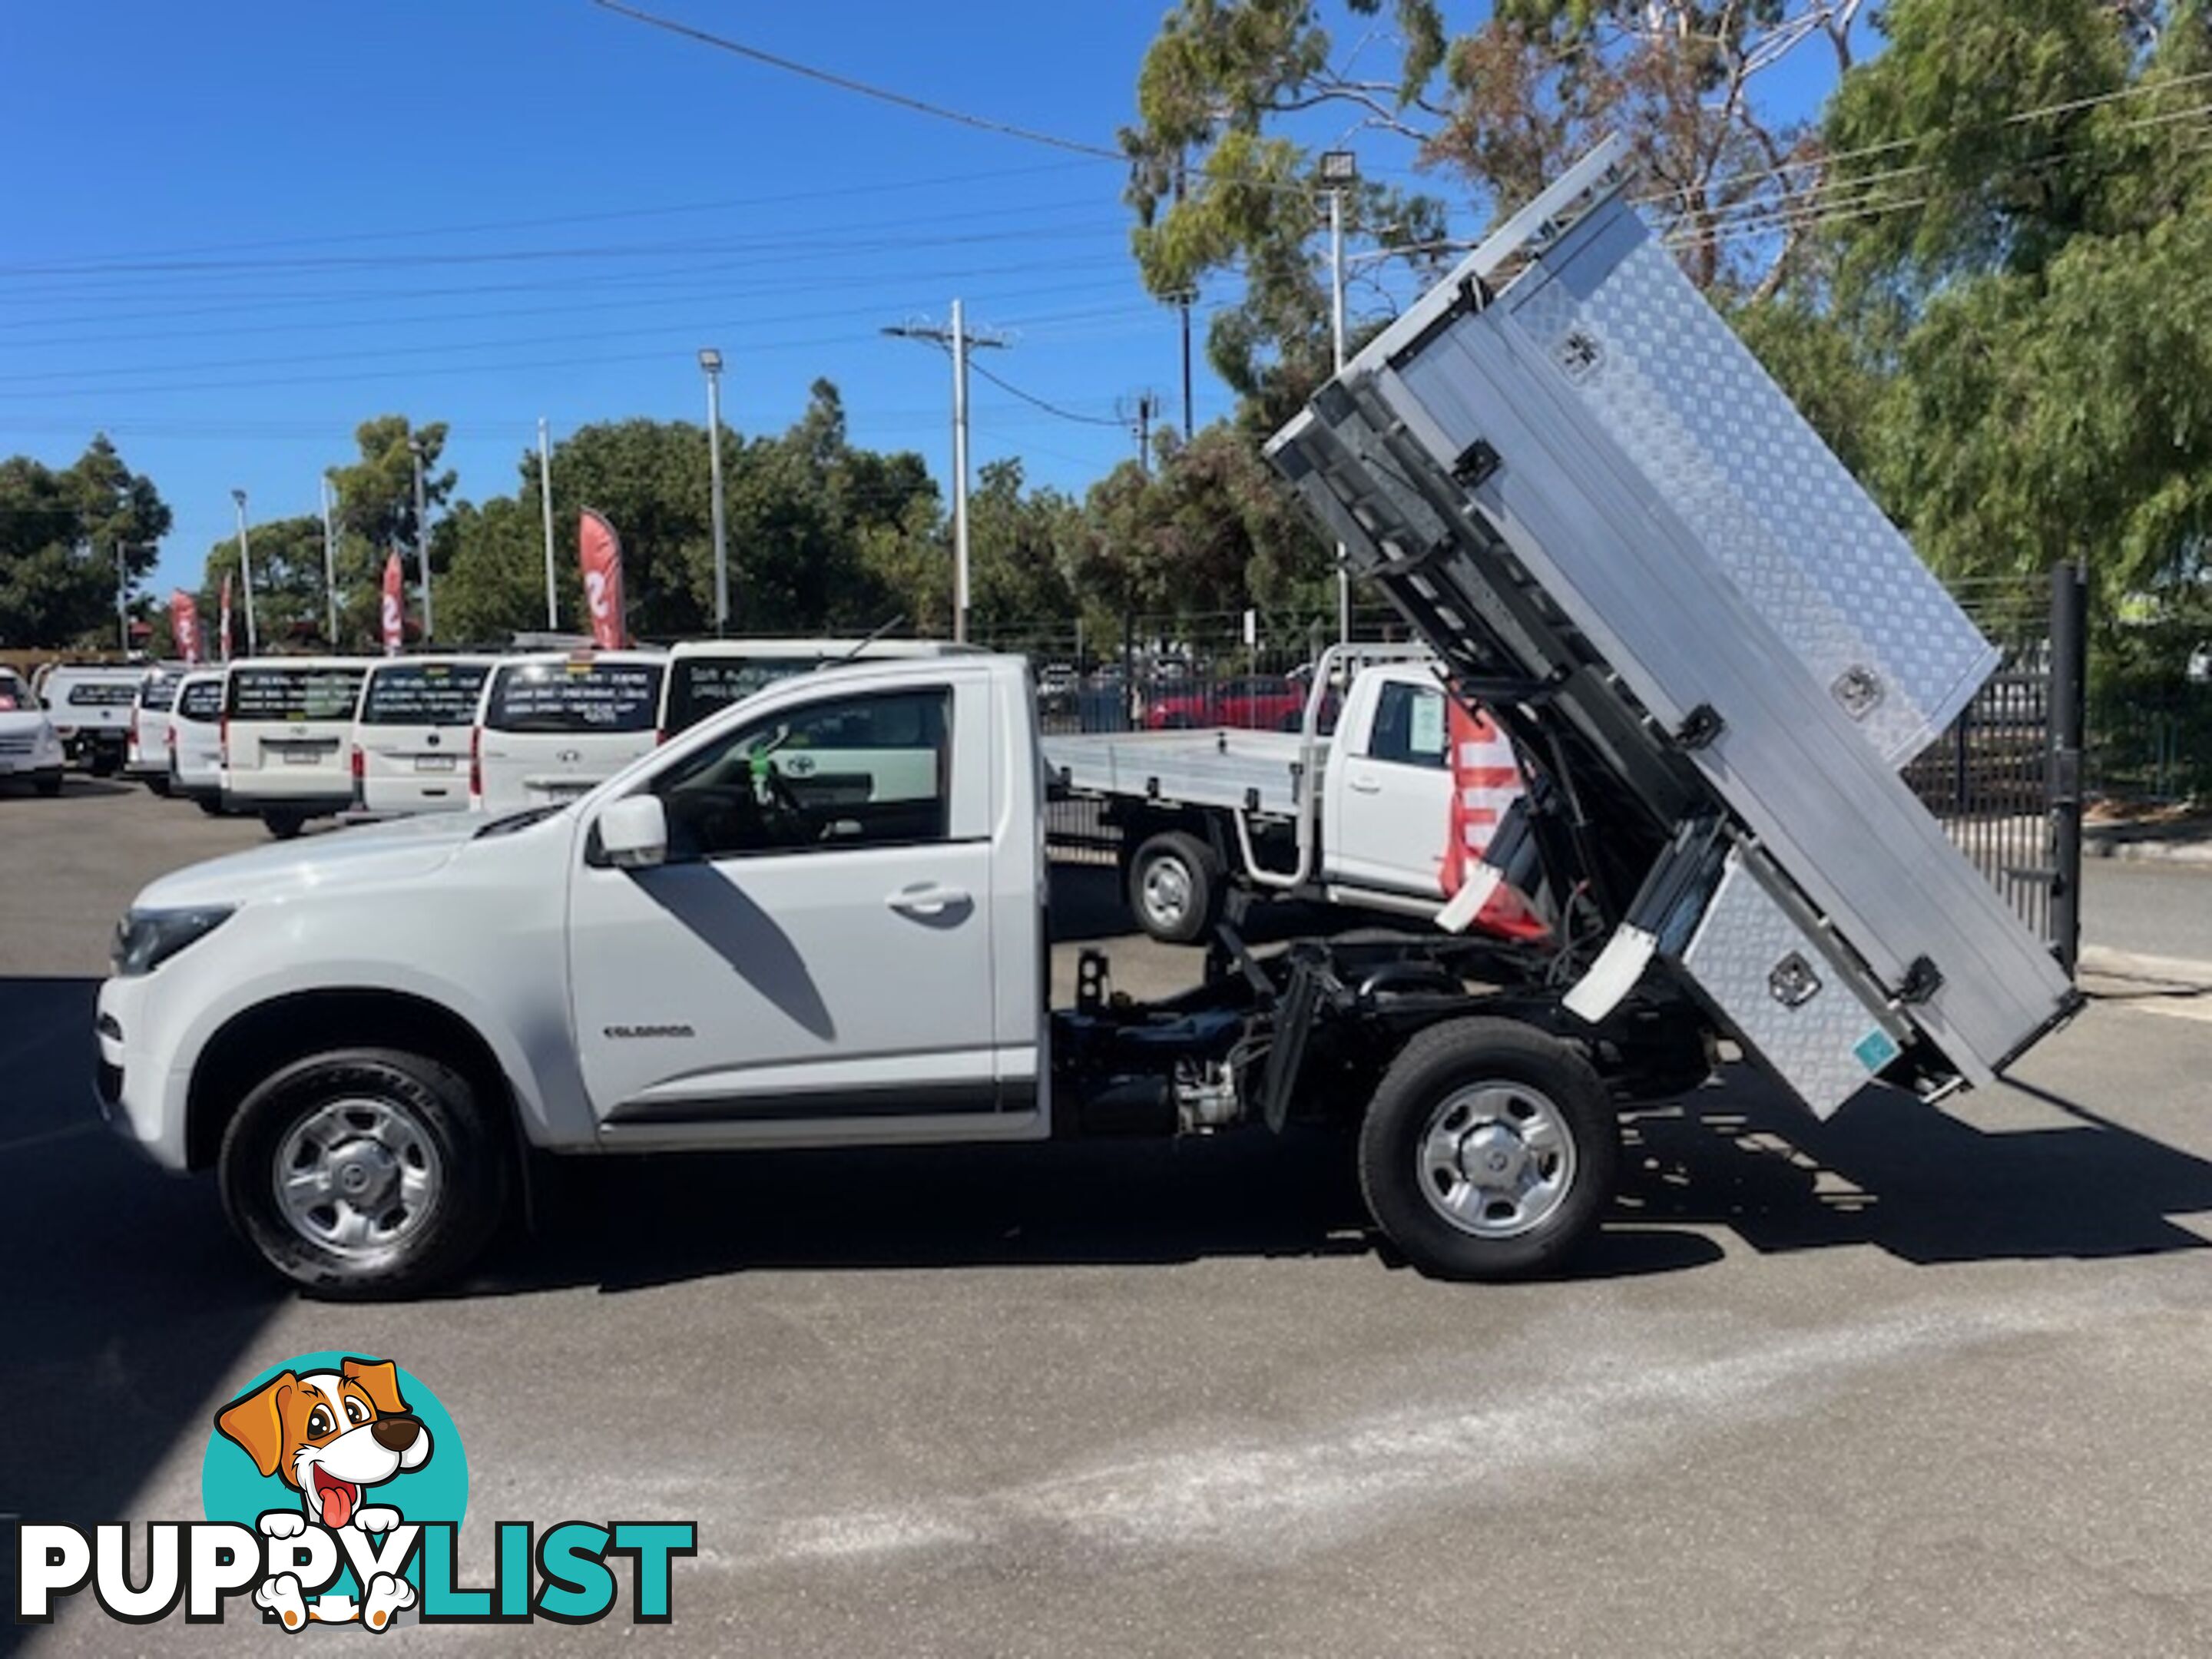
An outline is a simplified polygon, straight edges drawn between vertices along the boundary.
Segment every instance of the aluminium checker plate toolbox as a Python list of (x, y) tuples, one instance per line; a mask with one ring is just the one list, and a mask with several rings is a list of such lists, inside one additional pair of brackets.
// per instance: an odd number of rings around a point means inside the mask
[[(1652, 235), (1623, 192), (1631, 172), (1617, 141), (1587, 156), (1364, 350), (1270, 444), (1270, 456), (1358, 568), (1397, 597), (1436, 586), (1420, 573), (1438, 549), (1492, 541), (1589, 645), (1598, 681), (1620, 686), (1627, 714), (1678, 732), (1705, 723), (1706, 740), (1686, 751), (1759, 872), (1710, 866), (1695, 890), (1707, 908), (1694, 945), (1658, 949), (1812, 1106), (1828, 1111), (1881, 1065), (1838, 1071), (1830, 1032), (1804, 1019), (1780, 1023), (1808, 1032), (1802, 1054), (1774, 1029), (1747, 1030), (1728, 932), (1752, 928), (1758, 893), (1802, 937), (1760, 972), (1794, 983), (1785, 957), (1798, 956), (1825, 989), (1883, 1015), (1891, 1039), (1923, 1036), (1966, 1081), (1983, 1084), (2076, 1004), (2066, 975), (1903, 784), (1897, 771), (1961, 709), (1995, 665), (1997, 656)], [(1492, 580), (1462, 556), (1447, 586), (1480, 604)], [(1465, 641), (1432, 640), (1446, 657), (1467, 660)], [(1862, 1061), (1887, 1060), (1882, 1042), (1867, 1042)]]

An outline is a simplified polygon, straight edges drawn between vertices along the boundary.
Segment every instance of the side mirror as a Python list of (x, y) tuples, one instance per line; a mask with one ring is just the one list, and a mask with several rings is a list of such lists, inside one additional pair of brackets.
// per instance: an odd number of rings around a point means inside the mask
[(659, 866), (665, 861), (668, 850), (668, 831), (665, 805), (659, 796), (644, 793), (618, 799), (601, 812), (596, 826), (602, 852), (609, 863), (617, 868), (638, 869)]

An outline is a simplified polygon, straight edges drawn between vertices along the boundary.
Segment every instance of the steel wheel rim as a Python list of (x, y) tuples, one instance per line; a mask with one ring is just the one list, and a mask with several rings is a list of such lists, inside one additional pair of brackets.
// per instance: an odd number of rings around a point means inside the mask
[(437, 1206), (444, 1188), (443, 1164), (428, 1127), (409, 1107), (386, 1098), (349, 1097), (330, 1101), (304, 1115), (283, 1137), (271, 1164), (272, 1188), (280, 1216), (300, 1238), (349, 1261), (366, 1262), (386, 1257), (424, 1229)]
[(1146, 867), (1141, 885), (1146, 914), (1159, 926), (1171, 928), (1181, 925), (1188, 915), (1192, 900), (1192, 874), (1182, 860), (1169, 854), (1154, 858)]
[(1518, 1237), (1540, 1225), (1557, 1212), (1574, 1186), (1577, 1164), (1574, 1140), (1560, 1107), (1544, 1091), (1516, 1081), (1496, 1079), (1469, 1085), (1449, 1094), (1431, 1112), (1414, 1152), (1417, 1182), (1432, 1211), (1454, 1229), (1479, 1238), (1495, 1240)]

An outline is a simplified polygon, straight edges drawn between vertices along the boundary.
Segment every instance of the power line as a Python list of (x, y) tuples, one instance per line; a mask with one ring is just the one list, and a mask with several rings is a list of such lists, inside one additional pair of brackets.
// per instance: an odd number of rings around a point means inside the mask
[(1062, 408), (1014, 386), (981, 363), (972, 363), (971, 367), (975, 373), (1018, 398), (1062, 420), (1081, 424), (1111, 427), (1119, 430), (1127, 423), (1119, 417), (1102, 417), (1085, 415)]
[(958, 111), (812, 66), (611, 0), (593, 0), (600, 8), (770, 67), (933, 118), (1082, 155), (1121, 162), (1128, 160), (1121, 152)]

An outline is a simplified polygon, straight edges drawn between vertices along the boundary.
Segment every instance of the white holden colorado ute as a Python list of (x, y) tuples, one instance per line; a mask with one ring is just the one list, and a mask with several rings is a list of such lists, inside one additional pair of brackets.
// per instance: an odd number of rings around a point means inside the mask
[[(1635, 216), (1619, 143), (1580, 162), (1324, 386), (1267, 452), (1317, 524), (1419, 634), (1460, 710), (1481, 707), (1511, 740), (1526, 777), (1449, 902), (1413, 929), (1248, 951), (1230, 906), (1196, 988), (1155, 1005), (1111, 996), (1103, 958), (1085, 957), (1073, 1008), (1048, 1006), (1044, 758), (1032, 688), (1020, 659), (958, 656), (859, 664), (769, 685), (568, 799), (502, 817), (430, 821), (246, 853), (157, 880), (124, 918), (98, 1008), (100, 1093), (112, 1121), (167, 1167), (214, 1170), (235, 1225), (281, 1273), (335, 1294), (404, 1291), (464, 1267), (544, 1154), (1191, 1133), (1314, 1119), (1350, 1126), (1372, 1221), (1414, 1265), (1443, 1276), (1503, 1278), (1554, 1266), (1598, 1227), (1615, 1184), (1620, 1103), (1678, 1096), (1706, 1077), (1723, 1035), (1815, 1114), (1834, 1113), (1875, 1083), (1932, 1098), (1996, 1077), (2081, 1004), (2063, 963), (1932, 819), (1899, 775), (1986, 680), (1996, 655)], [(1502, 892), (1526, 905), (1528, 927), (1461, 933)], [(1241, 838), (1267, 813), (1259, 779), (1232, 826)]]
[[(506, 816), (422, 820), (257, 849), (184, 870), (148, 887), (119, 927), (98, 1014), (101, 1093), (110, 1121), (169, 1170), (214, 1169), (233, 1223), (278, 1271), (327, 1293), (404, 1291), (463, 1267), (489, 1235), (530, 1168), (519, 1146), (558, 1153), (1042, 1139), (1049, 1134), (1199, 1132), (1291, 1115), (1364, 1119), (1364, 1176), (1376, 1219), (1418, 1263), (1441, 1273), (1501, 1275), (1545, 1266), (1592, 1229), (1611, 1192), (1615, 1144), (1609, 1084), (1583, 1048), (1482, 1008), (1466, 990), (1500, 946), (1444, 936), (1240, 962), (1180, 1004), (1156, 1008), (1108, 1001), (1097, 963), (1077, 1009), (1047, 1008), (1043, 781), (1032, 690), (1020, 658), (953, 657), (855, 665), (782, 682), (681, 735), (575, 801)], [(1607, 1060), (1614, 1086), (1687, 1087), (1705, 1074), (1704, 1022), (1649, 1020), (1638, 1005)]]

